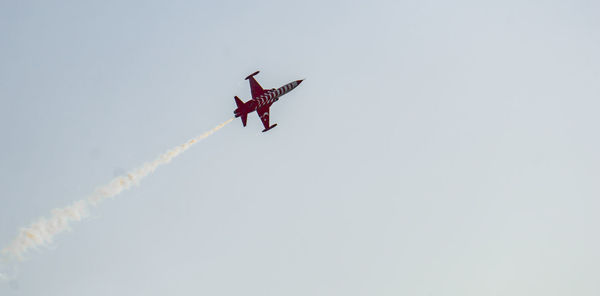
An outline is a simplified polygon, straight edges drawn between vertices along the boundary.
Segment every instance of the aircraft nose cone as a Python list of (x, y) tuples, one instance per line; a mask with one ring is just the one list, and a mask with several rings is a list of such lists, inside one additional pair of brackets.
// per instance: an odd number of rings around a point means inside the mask
[(305, 79), (303, 79), (295, 81), (297, 82), (297, 86), (298, 85)]

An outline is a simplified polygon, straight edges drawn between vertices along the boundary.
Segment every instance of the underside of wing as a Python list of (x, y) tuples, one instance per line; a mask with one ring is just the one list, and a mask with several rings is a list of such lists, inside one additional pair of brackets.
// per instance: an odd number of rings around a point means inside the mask
[(252, 97), (253, 98), (255, 98), (261, 96), (265, 91), (259, 83), (255, 80), (254, 75), (258, 74), (260, 72), (258, 71), (254, 73), (245, 78), (248, 80), (249, 80)]
[(273, 128), (277, 126), (277, 124), (269, 125), (269, 109), (270, 105), (266, 106), (260, 107), (257, 109), (257, 114), (258, 114), (265, 128), (262, 132), (264, 132), (268, 131)]
[(257, 113), (261, 120), (263, 124), (265, 129), (268, 129), (269, 127), (269, 106), (262, 106), (264, 107), (260, 107), (257, 109)]

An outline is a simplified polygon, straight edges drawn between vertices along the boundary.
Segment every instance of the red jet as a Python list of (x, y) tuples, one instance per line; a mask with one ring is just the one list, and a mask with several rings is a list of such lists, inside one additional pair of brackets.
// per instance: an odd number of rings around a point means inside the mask
[(277, 89), (264, 90), (255, 79), (254, 76), (260, 72), (258, 70), (244, 79), (249, 80), (251, 91), (252, 99), (245, 103), (235, 95), (235, 101), (237, 105), (237, 108), (234, 112), (236, 118), (240, 116), (244, 127), (246, 126), (248, 113), (256, 111), (262, 122), (265, 128), (262, 132), (266, 132), (278, 125), (276, 124), (269, 126), (269, 107), (275, 102), (279, 100), (279, 97), (287, 93), (298, 86), (303, 80), (297, 80), (287, 84)]

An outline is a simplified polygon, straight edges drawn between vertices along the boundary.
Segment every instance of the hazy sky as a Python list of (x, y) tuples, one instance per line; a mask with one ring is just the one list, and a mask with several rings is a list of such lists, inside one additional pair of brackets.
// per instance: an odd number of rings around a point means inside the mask
[(238, 119), (143, 181), (141, 185), (95, 208), (90, 219), (74, 225), (72, 232), (60, 235), (53, 245), (32, 253), (20, 267), (18, 282), (0, 284), (0, 295), (542, 295), (600, 295), (600, 214), (600, 140), (598, 136), (600, 101), (600, 2), (594, 1), (431, 1), (223, 1), (211, 3), (200, 1), (2, 1), (0, 9), (0, 247), (7, 245), (22, 227), (60, 207), (87, 196), (100, 185), (230, 118), (235, 105), (233, 95), (249, 100), (249, 89), (244, 77), (259, 69), (258, 81), (267, 89), (306, 77), (306, 81), (271, 107), (271, 122), (279, 126), (265, 134), (257, 116), (252, 113), (244, 129)]

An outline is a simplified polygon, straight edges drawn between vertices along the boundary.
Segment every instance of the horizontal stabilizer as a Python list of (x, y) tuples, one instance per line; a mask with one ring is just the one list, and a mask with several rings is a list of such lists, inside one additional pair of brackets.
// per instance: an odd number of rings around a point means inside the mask
[(246, 110), (245, 103), (240, 99), (236, 96), (234, 97), (237, 107), (238, 107), (234, 112), (235, 117), (241, 117), (242, 122), (244, 127), (246, 126), (247, 120), (248, 111)]
[(237, 106), (238, 108), (243, 107), (245, 103), (240, 99), (236, 96), (234, 98)]

